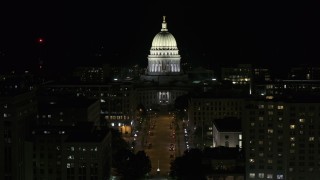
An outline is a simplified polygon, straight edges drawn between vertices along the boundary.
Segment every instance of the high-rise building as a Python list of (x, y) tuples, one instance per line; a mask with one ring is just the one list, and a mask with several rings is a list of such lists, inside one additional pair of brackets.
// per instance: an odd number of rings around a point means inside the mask
[(105, 128), (101, 127), (96, 122), (100, 120), (100, 115), (99, 100), (90, 100), (79, 97), (64, 97), (63, 99), (52, 96), (39, 98), (39, 111), (36, 122), (33, 126), (25, 143), (29, 145), (28, 151), (25, 152), (28, 162), (26, 162), (29, 174), (28, 179), (46, 179), (50, 180), (80, 179), (106, 179), (110, 176), (111, 162), (111, 133)]
[(138, 98), (137, 97), (135, 88), (132, 83), (115, 82), (104, 85), (99, 85), (95, 84), (91, 85), (81, 84), (72, 85), (60, 84), (49, 84), (43, 87), (41, 91), (48, 93), (52, 95), (68, 95), (72, 97), (84, 97), (90, 99), (94, 99), (100, 101), (99, 109), (102, 125), (106, 122), (113, 128), (117, 129), (124, 134), (128, 133), (129, 135), (131, 132), (131, 123), (136, 117), (136, 112)]
[(54, 180), (59, 179), (63, 180), (72, 179), (106, 179), (110, 176), (111, 162), (111, 135), (109, 131), (105, 130), (101, 130), (94, 127), (92, 122), (81, 122), (74, 126), (65, 126), (65, 127), (49, 125), (39, 125), (32, 130), (29, 142), (31, 144), (31, 148), (26, 153), (29, 160), (26, 164), (28, 165), (28, 170), (30, 174), (27, 179), (43, 179)]
[(0, 163), (0, 179), (9, 180), (24, 180), (32, 172), (28, 171), (27, 163), (28, 159), (25, 153), (28, 148), (25, 140), (29, 130), (29, 127), (33, 120), (37, 111), (37, 106), (35, 98), (35, 91), (20, 91), (18, 88), (9, 90), (3, 89), (0, 92), (0, 156), (1, 154)]
[(263, 99), (249, 100), (244, 111), (243, 118), (243, 126), (244, 144), (246, 155), (246, 175), (247, 179), (276, 179), (297, 180), (318, 179), (320, 176), (320, 166), (319, 162), (320, 156), (319, 154), (320, 150), (318, 135), (320, 131), (319, 120), (320, 106), (319, 99), (315, 98), (311, 99), (307, 99), (295, 97), (291, 99), (275, 99), (271, 100)]

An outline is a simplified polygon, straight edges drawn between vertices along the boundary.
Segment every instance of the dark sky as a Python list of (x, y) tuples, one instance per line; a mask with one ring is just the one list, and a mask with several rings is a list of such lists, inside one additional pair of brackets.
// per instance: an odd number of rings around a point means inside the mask
[[(319, 22), (320, 14), (319, 7), (320, 3), (300, 2), (281, 2), (273, 3), (265, 1), (252, 2), (212, 1), (203, 2), (199, 1), (188, 3), (174, 3), (170, 1), (157, 1), (146, 3), (131, 1), (102, 1), (96, 2), (92, 1), (71, 3), (37, 3), (28, 1), (27, 3), (0, 3), (1, 22), (0, 31), (0, 54), (1, 70), (15, 68), (36, 67), (40, 55), (45, 67), (52, 69), (82, 65), (91, 65), (103, 63), (111, 63), (121, 65), (139, 64), (143, 66), (147, 66), (147, 58), (153, 37), (160, 31), (163, 14), (167, 16), (168, 29), (176, 39), (183, 62), (187, 61), (193, 64), (211, 67), (216, 67), (220, 65), (230, 65), (242, 63), (250, 63), (277, 68), (293, 64), (308, 63), (319, 64), (320, 54), (320, 29)], [(38, 37), (44, 38), (45, 43), (40, 46), (37, 42)], [(101, 53), (102, 57), (96, 57), (97, 53)]]

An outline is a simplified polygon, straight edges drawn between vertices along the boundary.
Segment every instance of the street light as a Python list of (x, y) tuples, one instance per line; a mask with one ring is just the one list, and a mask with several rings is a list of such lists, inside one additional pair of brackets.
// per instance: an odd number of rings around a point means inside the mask
[(157, 174), (161, 173), (160, 172), (159, 163), (159, 159), (158, 162)]

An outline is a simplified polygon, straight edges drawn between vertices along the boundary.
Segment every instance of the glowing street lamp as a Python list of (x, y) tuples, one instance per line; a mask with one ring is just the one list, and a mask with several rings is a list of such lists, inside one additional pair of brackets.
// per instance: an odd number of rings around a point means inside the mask
[(159, 160), (158, 161), (158, 165), (157, 172), (159, 175), (160, 171), (159, 164)]

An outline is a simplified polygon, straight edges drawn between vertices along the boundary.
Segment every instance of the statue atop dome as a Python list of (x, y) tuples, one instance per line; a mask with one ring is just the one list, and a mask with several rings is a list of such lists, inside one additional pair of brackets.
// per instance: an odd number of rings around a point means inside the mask
[(165, 20), (166, 16), (163, 16), (162, 28), (161, 31), (163, 32), (164, 31), (168, 31), (167, 26), (167, 24)]

